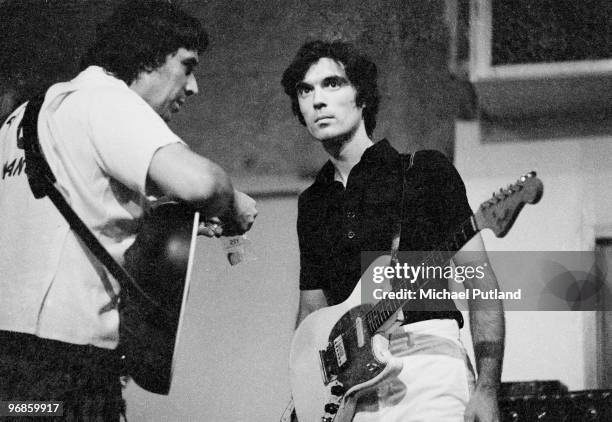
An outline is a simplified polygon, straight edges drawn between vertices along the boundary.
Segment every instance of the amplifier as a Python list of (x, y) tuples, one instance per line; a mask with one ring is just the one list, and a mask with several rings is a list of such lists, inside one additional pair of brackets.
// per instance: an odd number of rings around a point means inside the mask
[(535, 381), (523, 383), (503, 383), (500, 392), (499, 403), (502, 422), (538, 422), (542, 421), (559, 422), (580, 422), (585, 421), (608, 422), (612, 421), (612, 390), (591, 390), (568, 392), (566, 387), (557, 381)]

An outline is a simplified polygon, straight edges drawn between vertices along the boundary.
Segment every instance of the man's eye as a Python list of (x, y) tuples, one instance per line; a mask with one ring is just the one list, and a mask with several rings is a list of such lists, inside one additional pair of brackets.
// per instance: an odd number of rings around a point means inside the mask
[(303, 96), (308, 95), (312, 90), (312, 88), (308, 87), (306, 87), (302, 86), (297, 89), (298, 95)]
[(337, 89), (343, 86), (343, 82), (341, 79), (335, 78), (329, 78), (324, 81), (324, 87), (333, 89)]

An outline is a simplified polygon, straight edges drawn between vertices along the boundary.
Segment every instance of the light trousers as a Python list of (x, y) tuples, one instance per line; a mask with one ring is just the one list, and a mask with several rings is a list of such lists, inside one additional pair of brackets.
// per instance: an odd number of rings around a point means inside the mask
[(459, 339), (459, 329), (455, 320), (445, 319), (438, 319), (418, 322), (395, 328), (388, 336), (388, 348), (394, 357), (401, 359), (403, 367), (398, 377), (383, 383), (359, 399), (353, 422), (463, 422), (465, 409), (475, 382), (474, 373), (465, 349)]

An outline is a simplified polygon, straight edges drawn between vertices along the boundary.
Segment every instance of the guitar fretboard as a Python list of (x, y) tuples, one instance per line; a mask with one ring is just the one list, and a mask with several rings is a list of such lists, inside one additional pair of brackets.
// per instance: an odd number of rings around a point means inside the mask
[[(448, 264), (457, 251), (461, 249), (477, 232), (472, 216), (461, 225), (453, 235), (449, 237), (447, 241), (437, 247), (436, 250), (427, 255), (421, 264), (424, 266), (443, 266)], [(374, 333), (392, 316), (406, 303), (408, 299), (392, 299), (386, 298), (380, 300), (366, 315), (365, 319), (370, 332)], [(405, 289), (418, 290), (423, 288), (430, 280), (426, 278), (421, 278), (414, 280), (396, 279), (392, 280), (392, 291), (398, 291)], [(398, 262), (397, 251), (394, 251), (391, 256), (390, 265), (395, 266)]]

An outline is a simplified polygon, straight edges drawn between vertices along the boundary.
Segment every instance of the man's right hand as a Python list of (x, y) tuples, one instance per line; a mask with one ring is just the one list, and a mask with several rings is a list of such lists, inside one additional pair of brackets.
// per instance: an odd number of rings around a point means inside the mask
[(222, 218), (223, 224), (223, 229), (222, 236), (228, 236), (241, 235), (250, 229), (254, 223), (258, 213), (256, 207), (256, 201), (249, 196), (239, 191), (234, 190), (234, 194), (233, 209)]

